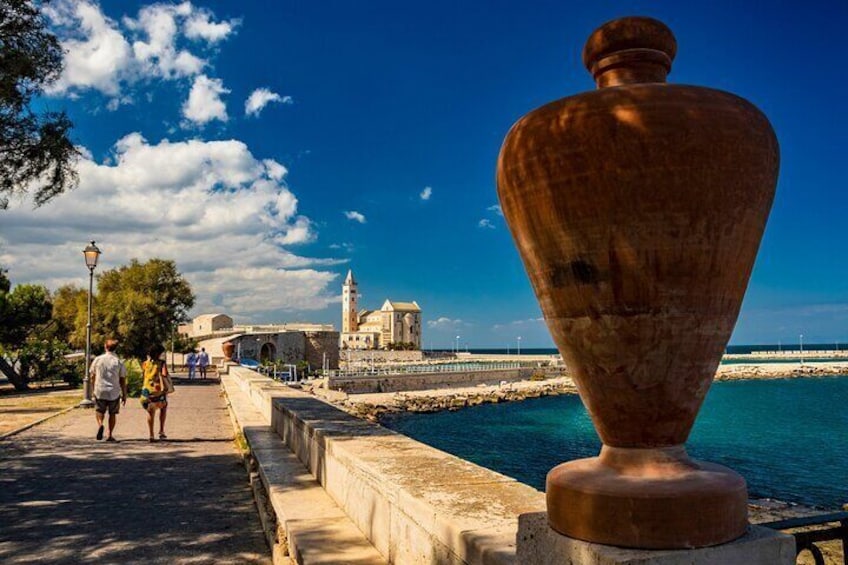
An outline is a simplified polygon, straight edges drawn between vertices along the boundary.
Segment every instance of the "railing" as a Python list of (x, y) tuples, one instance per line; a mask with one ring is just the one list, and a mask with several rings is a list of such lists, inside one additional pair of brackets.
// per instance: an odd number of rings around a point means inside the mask
[[(787, 531), (805, 528), (805, 531), (789, 532), (795, 537), (796, 545), (796, 559), (803, 551), (809, 551), (817, 565), (827, 565), (822, 551), (816, 544), (821, 542), (838, 540), (842, 541), (843, 564), (848, 565), (848, 512), (837, 512), (835, 513), (802, 517), (766, 523), (758, 524), (775, 530)], [(840, 524), (833, 527), (834, 522)]]
[(296, 365), (290, 364), (286, 364), (283, 369), (278, 368), (274, 365), (270, 366), (260, 366), (253, 369), (259, 373), (277, 380), (284, 382), (297, 382), (301, 380)]
[(333, 371), (329, 372), (332, 378), (350, 378), (397, 375), (433, 373), (480, 372), (489, 371), (521, 369), (522, 365), (517, 362), (504, 362), (484, 363), (451, 363), (424, 365), (379, 366)]

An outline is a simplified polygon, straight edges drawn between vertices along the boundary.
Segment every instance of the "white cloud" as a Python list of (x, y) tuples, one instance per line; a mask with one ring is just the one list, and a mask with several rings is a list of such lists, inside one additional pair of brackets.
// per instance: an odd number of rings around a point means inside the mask
[(200, 8), (196, 8), (194, 12), (188, 19), (185, 24), (185, 36), (191, 39), (202, 39), (211, 43), (215, 43), (224, 39), (229, 36), (240, 22), (236, 20), (217, 22), (212, 21), (213, 14), (207, 10)]
[(364, 215), (357, 211), (343, 211), (346, 218), (357, 222), (361, 224), (366, 223), (366, 219)]
[(448, 317), (440, 317), (435, 320), (427, 320), (427, 327), (436, 331), (454, 331), (462, 328), (469, 327), (473, 325), (460, 319), (452, 319)]
[(0, 263), (9, 269), (14, 280), (45, 284), (53, 288), (65, 283), (85, 284), (86, 273), (79, 250), (92, 238), (104, 252), (98, 272), (126, 263), (132, 258), (143, 260), (154, 257), (172, 259), (192, 284), (199, 300), (194, 312), (219, 311), (250, 319), (282, 319), (287, 311), (321, 309), (339, 300), (335, 287), (330, 288), (338, 274), (321, 269), (344, 261), (305, 257), (293, 253), (285, 246), (315, 239), (312, 221), (297, 213), (298, 199), (280, 179), (277, 162), (255, 158), (244, 143), (236, 140), (218, 141), (149, 142), (136, 132), (118, 140), (109, 163), (96, 163), (88, 155), (79, 162), (80, 187), (35, 210), (27, 200), (4, 212), (0, 233)]
[(176, 4), (157, 2), (141, 7), (135, 18), (125, 16), (120, 24), (105, 16), (98, 3), (90, 0), (57, 0), (43, 8), (65, 51), (64, 70), (58, 81), (49, 87), (48, 94), (73, 96), (79, 91), (96, 90), (110, 97), (119, 97), (125, 89), (140, 81), (158, 78), (168, 80), (188, 79), (202, 72), (210, 64), (196, 48), (204, 46), (187, 40), (203, 40), (206, 44), (219, 42), (233, 33), (239, 20), (215, 22), (213, 13), (207, 9), (193, 6), (189, 1)]
[(533, 318), (517, 320), (505, 323), (494, 324), (491, 329), (498, 330), (507, 328), (520, 329), (522, 328), (537, 327), (545, 322), (544, 317), (540, 317), (536, 318)]
[(503, 213), (502, 209), (500, 205), (496, 204), (488, 207), (487, 210), (493, 212), (502, 217), (503, 217)]
[(421, 199), (425, 201), (429, 200), (432, 194), (432, 187), (428, 186), (426, 186), (419, 195)]
[(129, 44), (119, 30), (115, 22), (105, 17), (96, 5), (83, 1), (76, 2), (65, 1), (44, 7), (45, 14), (55, 25), (74, 30), (73, 35), (60, 43), (65, 54), (63, 72), (58, 80), (46, 90), (51, 94), (62, 94), (73, 88), (84, 89), (95, 89), (111, 96), (116, 96), (120, 90), (120, 81), (127, 74), (132, 63), (132, 51)]
[(480, 228), (485, 228), (494, 229), (495, 227), (489, 219), (484, 218), (480, 220), (479, 219), (478, 226)]
[(315, 234), (312, 228), (312, 222), (307, 218), (303, 216), (299, 216), (283, 235), (276, 238), (277, 243), (281, 245), (287, 245), (307, 243), (315, 240)]
[(351, 253), (354, 249), (354, 244), (347, 242), (343, 242), (341, 243), (334, 243), (329, 245), (329, 249), (339, 250), (343, 250)]
[(287, 175), (288, 171), (286, 167), (275, 161), (271, 159), (266, 159), (262, 161), (265, 166), (269, 176), (273, 180), (280, 181)]
[(178, 49), (176, 44), (179, 36), (179, 25), (178, 18), (183, 18), (191, 14), (193, 7), (188, 1), (178, 5), (156, 3), (141, 8), (136, 19), (124, 18), (124, 23), (129, 29), (137, 32), (142, 38), (133, 42), (132, 46), (135, 57), (142, 67), (145, 75), (170, 79), (191, 76), (200, 72), (205, 65), (205, 61), (185, 49)]
[(277, 102), (287, 104), (293, 103), (293, 99), (289, 96), (283, 97), (267, 88), (256, 88), (249, 96), (245, 103), (245, 115), (250, 116), (258, 116), (262, 109), (268, 104), (272, 102)]
[(203, 125), (215, 119), (226, 122), (228, 118), (225, 104), (220, 95), (230, 93), (229, 89), (224, 88), (223, 83), (220, 79), (210, 78), (205, 75), (199, 75), (195, 79), (187, 99), (182, 108), (182, 113), (185, 118), (194, 124)]

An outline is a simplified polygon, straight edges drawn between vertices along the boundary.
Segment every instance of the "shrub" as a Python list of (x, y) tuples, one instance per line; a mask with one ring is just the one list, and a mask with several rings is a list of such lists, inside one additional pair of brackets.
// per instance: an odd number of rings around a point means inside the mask
[(143, 383), (142, 371), (139, 362), (133, 359), (126, 361), (127, 375), (127, 388), (129, 397), (137, 397), (140, 395)]

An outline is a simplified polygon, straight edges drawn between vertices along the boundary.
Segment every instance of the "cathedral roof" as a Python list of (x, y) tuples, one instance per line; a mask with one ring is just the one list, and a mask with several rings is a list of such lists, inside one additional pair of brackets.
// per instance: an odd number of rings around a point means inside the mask
[(396, 301), (386, 300), (382, 308), (384, 310), (388, 310), (410, 312), (421, 312), (419, 305), (415, 301), (409, 302), (400, 302)]
[(349, 270), (345, 279), (344, 283), (345, 285), (356, 284), (356, 282), (354, 278), (352, 273), (352, 269), (349, 269)]

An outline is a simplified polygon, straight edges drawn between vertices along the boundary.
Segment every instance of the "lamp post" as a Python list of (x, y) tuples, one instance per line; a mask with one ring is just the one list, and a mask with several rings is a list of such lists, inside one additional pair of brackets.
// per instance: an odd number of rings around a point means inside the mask
[(799, 338), (800, 354), (800, 364), (802, 365), (804, 364), (804, 360), (803, 339), (803, 334), (800, 334)]
[(95, 241), (92, 241), (83, 251), (86, 265), (89, 270), (89, 285), (87, 314), (86, 337), (85, 366), (85, 372), (83, 381), (84, 387), (84, 399), (80, 402), (80, 406), (88, 408), (93, 406), (91, 383), (90, 378), (91, 348), (92, 303), (93, 295), (93, 274), (97, 264), (99, 256), (101, 253), (100, 249), (95, 245)]
[(518, 336), (517, 339), (517, 354), (520, 358), (521, 352), (521, 348), (520, 350), (521, 342), (521, 336)]
[(459, 352), (459, 343), (460, 337), (458, 334), (456, 337), (455, 354), (459, 355), (458, 354)]

